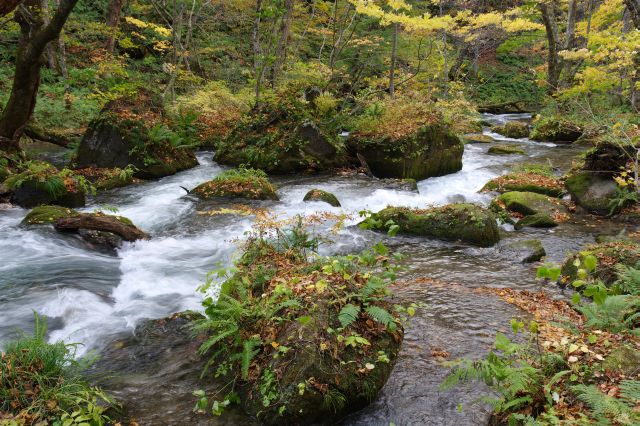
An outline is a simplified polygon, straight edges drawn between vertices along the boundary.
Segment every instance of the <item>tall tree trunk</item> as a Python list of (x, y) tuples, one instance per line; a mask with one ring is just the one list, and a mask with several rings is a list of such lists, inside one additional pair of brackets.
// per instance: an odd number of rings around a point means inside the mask
[[(640, 90), (636, 86), (640, 85), (640, 52), (637, 52), (634, 56), (634, 66), (631, 72), (631, 80), (630, 101), (633, 107), (640, 113)], [(635, 29), (640, 31), (640, 0), (625, 0), (627, 11)]]
[[(54, 41), (47, 44), (45, 52), (47, 63), (49, 69), (54, 70), (58, 69), (56, 59), (56, 55)], [(41, 0), (41, 5), (43, 25), (48, 25), (50, 21), (49, 4), (49, 0)]]
[(105, 48), (108, 53), (113, 53), (115, 48), (115, 37), (119, 24), (122, 10), (125, 0), (110, 0), (108, 5), (107, 14), (106, 25), (110, 30), (109, 35), (107, 39), (105, 44)]
[(262, 74), (264, 68), (262, 64), (265, 58), (261, 58), (262, 52), (260, 41), (260, 27), (262, 15), (262, 0), (256, 0), (255, 16), (252, 34), (252, 44), (254, 59), (254, 74), (256, 82), (255, 83), (255, 104), (259, 109), (261, 92)]
[(4, 0), (0, 1), (0, 17), (4, 16), (15, 10), (18, 5), (23, 1), (21, 0)]
[(60, 4), (48, 25), (44, 25), (42, 17), (41, 3), (37, 0), (27, 0), (16, 13), (15, 20), (20, 25), (21, 33), (16, 57), (14, 77), (10, 96), (0, 118), (0, 150), (11, 152), (20, 151), (19, 142), (25, 127), (32, 114), (35, 107), (37, 94), (40, 82), (40, 70), (43, 53), (48, 43), (56, 39), (68, 17), (78, 0), (62, 0)]
[(394, 22), (393, 27), (392, 41), (391, 58), (389, 78), (389, 92), (392, 99), (395, 95), (395, 72), (397, 60), (397, 46), (398, 42), (399, 24)]
[[(563, 50), (572, 50), (575, 46), (575, 31), (577, 8), (578, 0), (570, 0), (568, 7), (567, 24)], [(571, 61), (563, 61), (563, 67), (566, 68), (565, 76), (564, 80), (567, 87), (572, 84), (575, 72), (572, 72), (572, 65)]]
[(630, 14), (632, 20), (636, 29), (640, 30), (640, 0), (623, 0)]
[(543, 21), (545, 26), (545, 30), (548, 42), (547, 76), (548, 90), (548, 94), (554, 94), (557, 90), (561, 72), (562, 70), (562, 66), (558, 52), (558, 31), (556, 19), (556, 6), (553, 1), (548, 4), (541, 2), (539, 5), (541, 12)]
[(286, 60), (289, 38), (290, 27), (294, 9), (294, 0), (285, 0), (285, 11), (282, 18), (280, 28), (280, 34), (276, 49), (276, 57), (272, 68), (271, 81), (272, 87), (275, 89), (277, 81), (280, 76)]

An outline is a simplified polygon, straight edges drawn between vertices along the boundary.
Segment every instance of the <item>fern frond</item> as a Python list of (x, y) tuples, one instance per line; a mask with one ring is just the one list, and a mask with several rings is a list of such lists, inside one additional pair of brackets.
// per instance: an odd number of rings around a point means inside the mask
[(243, 349), (241, 355), (241, 371), (242, 377), (245, 381), (248, 377), (248, 374), (251, 361), (259, 352), (259, 349), (254, 349), (262, 344), (262, 341), (258, 339), (250, 339), (243, 342)]
[(387, 310), (377, 306), (368, 306), (365, 310), (367, 314), (371, 316), (375, 321), (385, 326), (388, 330), (392, 331), (396, 331), (396, 325), (395, 318)]
[(621, 397), (629, 401), (634, 406), (640, 399), (640, 381), (636, 380), (623, 380), (620, 384), (620, 393)]
[(622, 424), (631, 424), (631, 420), (633, 416), (633, 412), (631, 408), (622, 401), (608, 395), (603, 394), (599, 389), (594, 386), (576, 385), (571, 387), (572, 391), (576, 394), (579, 399), (587, 404), (591, 409), (595, 418), (608, 418)]
[(360, 312), (360, 307), (352, 304), (346, 304), (341, 310), (338, 315), (338, 319), (342, 327), (346, 328), (347, 327), (357, 320)]

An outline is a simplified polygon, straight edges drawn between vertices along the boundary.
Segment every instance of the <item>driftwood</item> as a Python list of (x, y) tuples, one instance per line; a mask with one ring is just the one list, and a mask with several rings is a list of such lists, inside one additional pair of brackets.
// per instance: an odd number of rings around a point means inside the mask
[(135, 226), (126, 224), (119, 220), (114, 216), (106, 216), (94, 214), (79, 214), (81, 215), (71, 217), (58, 219), (54, 225), (57, 230), (64, 231), (77, 231), (81, 229), (109, 232), (119, 236), (124, 240), (131, 242), (142, 239), (150, 239), (147, 234)]

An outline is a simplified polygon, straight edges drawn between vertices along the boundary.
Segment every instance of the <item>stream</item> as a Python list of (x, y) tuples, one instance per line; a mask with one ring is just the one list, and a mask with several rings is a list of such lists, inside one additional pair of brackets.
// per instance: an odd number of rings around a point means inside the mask
[[(116, 255), (89, 249), (84, 241), (72, 235), (61, 235), (49, 227), (20, 228), (19, 224), (28, 210), (13, 207), (0, 212), (0, 346), (20, 330), (31, 330), (34, 311), (49, 318), (49, 339), (83, 343), (79, 353), (100, 349), (131, 332), (142, 320), (159, 318), (188, 309), (199, 310), (201, 295), (195, 290), (217, 264), (229, 265), (245, 232), (251, 229), (253, 216), (198, 214), (220, 205), (198, 201), (184, 192), (213, 177), (226, 169), (212, 161), (212, 152), (199, 152), (199, 167), (160, 180), (108, 191), (91, 200), (85, 211), (114, 207), (153, 237), (149, 240), (125, 244)], [(448, 425), (487, 424), (488, 413), (476, 408), (457, 409), (458, 404), (472, 402), (487, 392), (481, 385), (469, 385), (445, 392), (437, 389), (448, 370), (431, 351), (449, 351), (451, 358), (484, 356), (492, 344), (496, 330), (506, 331), (510, 319), (523, 313), (492, 295), (473, 292), (478, 287), (505, 287), (534, 290), (541, 289), (535, 278), (535, 264), (525, 265), (501, 255), (498, 248), (479, 248), (414, 237), (391, 237), (347, 226), (334, 237), (335, 242), (322, 245), (322, 254), (361, 251), (382, 238), (389, 247), (406, 255), (401, 281), (395, 288), (399, 300), (426, 304), (407, 325), (402, 351), (392, 375), (377, 399), (368, 407), (344, 420), (346, 425)], [(356, 224), (360, 210), (378, 211), (389, 205), (424, 206), (466, 201), (487, 205), (492, 195), (477, 193), (488, 180), (505, 173), (518, 163), (549, 163), (564, 173), (584, 148), (506, 138), (487, 130), (483, 131), (501, 143), (518, 145), (527, 155), (487, 155), (490, 144), (466, 144), (461, 172), (418, 182), (418, 193), (386, 188), (384, 182), (364, 176), (294, 176), (274, 178), (280, 200), (255, 203), (283, 217), (320, 212), (346, 213), (354, 216), (346, 225)], [(560, 262), (567, 253), (593, 241), (596, 234), (617, 232), (620, 227), (603, 219), (594, 228), (592, 218), (576, 215), (556, 229), (527, 229), (516, 232), (506, 224), (502, 241), (537, 238), (542, 242), (550, 262)], [(150, 400), (140, 406), (135, 414), (140, 424), (186, 424), (172, 418), (168, 406)], [(334, 193), (342, 204), (342, 208), (302, 201), (304, 194), (313, 187)], [(489, 124), (530, 117), (522, 114), (484, 115)], [(206, 419), (203, 424), (239, 424), (249, 420), (237, 417), (231, 422), (223, 417)], [(544, 289), (556, 297), (566, 297), (559, 288), (548, 286)], [(126, 402), (127, 385), (115, 395)], [(182, 397), (192, 405), (191, 388)], [(437, 282), (420, 284), (419, 277), (427, 277)], [(160, 419), (152, 417), (166, 410)]]

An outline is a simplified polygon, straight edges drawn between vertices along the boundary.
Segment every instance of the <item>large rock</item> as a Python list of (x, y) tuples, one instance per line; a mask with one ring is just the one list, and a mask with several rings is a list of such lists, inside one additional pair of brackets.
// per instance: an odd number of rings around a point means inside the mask
[(263, 171), (251, 169), (234, 169), (226, 171), (209, 181), (199, 185), (190, 192), (200, 198), (206, 200), (218, 198), (242, 198), (252, 200), (278, 200), (275, 188), (271, 183)]
[(538, 141), (544, 141), (560, 143), (571, 143), (579, 139), (583, 133), (582, 127), (567, 120), (556, 117), (552, 117), (548, 118), (543, 118), (535, 122), (531, 134), (530, 139)]
[(634, 160), (636, 154), (637, 148), (606, 142), (602, 142), (586, 153), (584, 163), (582, 170), (596, 173), (602, 176), (612, 176), (621, 172), (629, 162)]
[(406, 234), (432, 237), (448, 241), (459, 241), (483, 247), (493, 246), (499, 241), (500, 237), (495, 215), (490, 211), (476, 205), (461, 203), (426, 209), (414, 209), (403, 207), (388, 207), (366, 219), (361, 226), (366, 228), (387, 230), (395, 224), (399, 227), (399, 232)]
[(307, 202), (314, 201), (318, 201), (327, 203), (334, 207), (340, 207), (341, 205), (339, 201), (335, 195), (326, 191), (318, 189), (313, 189), (308, 191), (303, 200), (303, 201)]
[(375, 135), (354, 135), (354, 144), (359, 156), (366, 163), (373, 175), (379, 178), (409, 178), (419, 180), (454, 173), (462, 169), (462, 157), (464, 150), (464, 146), (460, 139), (446, 126), (440, 123), (433, 123), (421, 127), (415, 132), (400, 138)]
[(81, 207), (85, 205), (85, 195), (90, 189), (85, 180), (68, 169), (60, 170), (48, 163), (39, 161), (29, 161), (22, 169), (17, 169), (5, 179), (4, 184), (11, 192), (10, 202), (28, 209), (40, 205), (54, 204), (66, 207)]
[(513, 191), (537, 193), (554, 197), (561, 197), (564, 193), (564, 186), (557, 178), (545, 174), (532, 172), (516, 172), (500, 176), (491, 180), (483, 187), (482, 191), (494, 191), (502, 193)]
[(550, 216), (541, 212), (536, 214), (526, 216), (516, 222), (515, 226), (514, 226), (517, 231), (526, 227), (541, 228), (550, 228), (558, 226), (558, 223)]
[(618, 212), (622, 206), (611, 206), (611, 200), (616, 197), (617, 184), (612, 178), (585, 171), (575, 173), (567, 178), (565, 182), (566, 187), (574, 202), (589, 212), (600, 215), (607, 215)]
[(538, 193), (528, 192), (510, 191), (502, 194), (494, 200), (493, 205), (502, 207), (508, 211), (526, 216), (541, 213), (551, 216), (557, 213), (566, 210), (559, 200)]
[(490, 154), (499, 155), (511, 155), (513, 154), (524, 155), (526, 152), (516, 146), (504, 144), (498, 144), (490, 147), (487, 152)]
[(463, 142), (466, 143), (472, 144), (477, 143), (490, 143), (495, 142), (495, 139), (494, 139), (490, 136), (483, 134), (467, 134), (462, 137)]
[(324, 171), (351, 165), (350, 160), (345, 150), (343, 141), (339, 138), (337, 129), (328, 125), (321, 125), (322, 121), (312, 119), (312, 105), (301, 100), (297, 95), (290, 98), (288, 94), (280, 94), (276, 100), (262, 105), (259, 110), (254, 109), (243, 117), (236, 125), (217, 145), (214, 158), (218, 163), (236, 166), (243, 165), (263, 170), (271, 174), (285, 174), (309, 171)]
[(523, 240), (521, 241), (517, 241), (507, 242), (499, 247), (499, 252), (511, 260), (522, 263), (527, 263), (536, 262), (542, 259), (546, 254), (544, 248), (539, 240)]
[(510, 121), (502, 125), (496, 125), (491, 128), (492, 131), (501, 135), (511, 138), (516, 139), (525, 138), (529, 136), (529, 127), (527, 123), (516, 121)]
[(74, 163), (77, 168), (97, 167), (102, 168), (124, 168), (132, 164), (136, 169), (135, 176), (145, 179), (151, 179), (174, 174), (179, 171), (194, 167), (198, 164), (195, 155), (188, 149), (174, 147), (167, 138), (159, 136), (158, 132), (152, 133), (153, 126), (164, 126), (162, 109), (149, 92), (141, 91), (137, 97), (126, 97), (111, 102), (106, 105), (99, 117), (91, 122), (78, 148)]
[(15, 189), (10, 199), (10, 202), (21, 207), (28, 208), (32, 208), (41, 205), (47, 205), (54, 204), (71, 208), (82, 207), (85, 205), (85, 193), (79, 189), (71, 191), (68, 190), (61, 194), (52, 194), (42, 183), (35, 181), (28, 181), (22, 183), (19, 187)]

